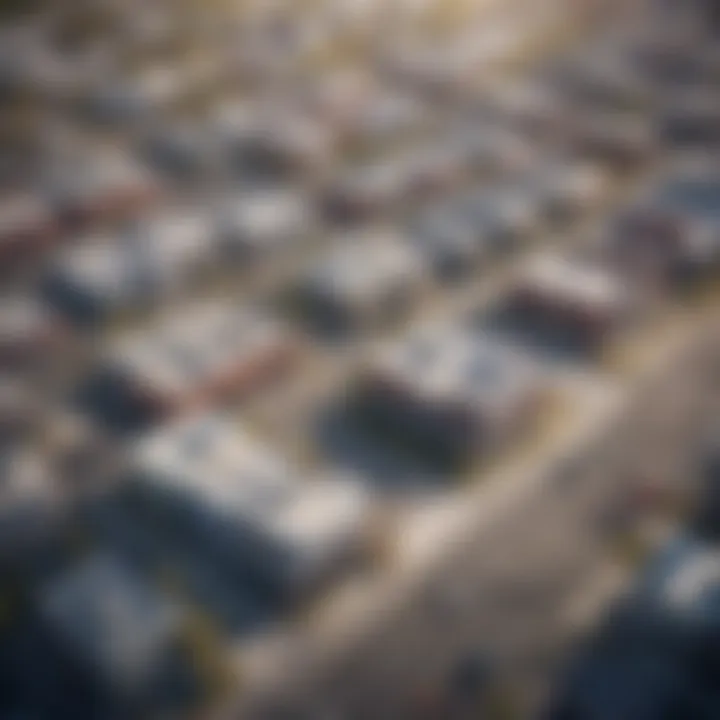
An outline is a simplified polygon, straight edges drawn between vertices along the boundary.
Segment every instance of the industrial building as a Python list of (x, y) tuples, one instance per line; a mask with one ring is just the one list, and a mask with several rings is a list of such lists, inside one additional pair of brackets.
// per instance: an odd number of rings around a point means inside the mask
[(660, 717), (712, 717), (719, 701), (717, 679), (718, 655), (718, 635), (720, 631), (720, 557), (715, 546), (682, 535), (671, 541), (650, 563), (628, 598), (618, 602), (593, 640), (589, 643), (585, 655), (573, 670), (557, 712), (557, 717), (589, 717), (605, 720), (620, 718), (654, 719)]
[(289, 332), (265, 316), (241, 310), (231, 304), (207, 301), (189, 307), (182, 313), (161, 317), (153, 326), (121, 336), (110, 349), (100, 367), (98, 379), (109, 399), (141, 418), (156, 419), (246, 394), (271, 381), (288, 368), (299, 349)]
[(0, 369), (29, 369), (42, 363), (47, 357), (60, 349), (67, 338), (67, 332), (60, 321), (50, 309), (39, 302), (26, 297), (14, 295), (0, 297)]
[(67, 249), (49, 268), (45, 284), (48, 297), (59, 310), (70, 317), (81, 321), (102, 322), (118, 314), (150, 306), (179, 292), (197, 275), (217, 261), (214, 255), (216, 248), (211, 224), (200, 214), (187, 212), (168, 212), (140, 220), (133, 228), (110, 237), (87, 237), (87, 242)]
[(621, 171), (629, 171), (657, 156), (660, 145), (657, 126), (646, 117), (639, 117), (627, 114), (618, 114), (608, 110), (602, 112), (592, 111), (578, 114), (568, 132), (569, 147), (581, 157), (605, 163), (611, 168)]
[(299, 290), (300, 300), (313, 319), (324, 327), (341, 330), (366, 328), (370, 326), (391, 322), (403, 316), (418, 296), (427, 277), (426, 267), (421, 256), (401, 234), (380, 228), (359, 231), (347, 236), (329, 251), (302, 281)]
[(384, 349), (362, 372), (354, 390), (357, 407), (370, 426), (410, 442), (419, 449), (453, 466), (464, 466), (517, 440), (533, 425), (541, 406), (545, 388), (540, 373), (530, 360), (492, 339), (465, 327), (430, 327)]
[(89, 224), (126, 218), (159, 202), (163, 190), (159, 182), (149, 170), (131, 157), (110, 152), (103, 152), (90, 157), (73, 158), (68, 156), (56, 159), (45, 172), (43, 179), (46, 195), (62, 222), (74, 228), (84, 227)]
[(227, 199), (218, 212), (217, 230), (224, 257), (243, 266), (266, 262), (277, 258), (279, 254), (292, 249), (299, 243), (308, 239), (316, 225), (313, 210), (306, 198), (300, 191), (274, 189), (254, 192)]
[(529, 263), (519, 274), (503, 302), (503, 306), (522, 327), (565, 337), (580, 350), (595, 352), (602, 348), (612, 335), (628, 325), (637, 313), (638, 307), (628, 286), (621, 278), (604, 268), (557, 255), (543, 255)]
[(158, 593), (130, 567), (111, 555), (95, 554), (85, 559), (48, 583), (40, 598), (40, 615), (49, 632), (70, 662), (88, 675), (109, 696), (124, 701), (152, 702), (153, 696), (159, 692), (180, 656), (183, 618), (182, 608)]
[(389, 210), (397, 203), (405, 199), (408, 188), (408, 168), (404, 158), (391, 158), (350, 167), (342, 176), (332, 178), (324, 194), (323, 208), (331, 220), (356, 222), (376, 218)]
[(59, 225), (50, 205), (38, 195), (27, 193), (11, 195), (4, 198), (0, 204), (0, 274), (27, 260), (36, 258), (46, 249), (52, 246), (59, 233)]
[(501, 255), (513, 252), (529, 240), (534, 232), (540, 231), (544, 223), (543, 208), (536, 188), (529, 188), (520, 184), (511, 184), (507, 186), (478, 187), (452, 199), (453, 211), (471, 225), (476, 236), (482, 242), (488, 243), (494, 253)]
[(464, 216), (454, 211), (451, 203), (441, 201), (431, 205), (419, 213), (417, 217), (411, 219), (407, 234), (409, 240), (418, 250), (439, 279), (452, 281), (476, 270), (489, 258), (490, 245), (477, 235), (474, 229)]
[(236, 424), (215, 415), (197, 415), (160, 429), (140, 441), (133, 454), (131, 492), (153, 520), (191, 534), (210, 562), (223, 563), (229, 572), (249, 571), (270, 588), (292, 598), (311, 590), (328, 577), (340, 573), (364, 554), (371, 509), (368, 495), (357, 483), (342, 477), (327, 477), (303, 480), (286, 462)]
[(701, 167), (678, 172), (657, 185), (643, 200), (620, 215), (613, 224), (611, 234), (606, 241), (608, 255), (615, 263), (619, 271), (628, 273), (631, 277), (656, 283), (667, 289), (715, 275), (720, 271), (720, 215), (716, 199), (720, 181), (715, 173)]
[(529, 191), (537, 194), (544, 214), (550, 220), (565, 220), (575, 218), (598, 207), (606, 196), (610, 185), (610, 179), (606, 171), (596, 163), (578, 161), (570, 158), (557, 158), (540, 164), (536, 172), (528, 174), (525, 184)]

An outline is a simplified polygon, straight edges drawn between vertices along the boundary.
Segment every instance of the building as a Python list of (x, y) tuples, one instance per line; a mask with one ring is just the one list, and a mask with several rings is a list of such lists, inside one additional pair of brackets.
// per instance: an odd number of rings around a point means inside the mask
[(637, 308), (628, 287), (621, 278), (602, 267), (580, 262), (557, 255), (543, 255), (525, 267), (509, 291), (503, 305), (521, 325), (538, 331), (566, 337), (576, 346), (583, 350), (596, 351), (615, 333), (624, 327), (634, 316)]
[(464, 121), (460, 126), (448, 129), (459, 154), (470, 171), (490, 179), (529, 168), (536, 155), (527, 138), (507, 128), (481, 118), (471, 123)]
[(421, 290), (427, 275), (422, 258), (404, 237), (383, 229), (363, 230), (346, 237), (329, 251), (301, 282), (300, 301), (311, 317), (324, 327), (341, 330), (358, 329), (393, 321), (407, 312)]
[(82, 321), (101, 322), (122, 313), (150, 306), (182, 292), (190, 281), (218, 261), (212, 226), (203, 215), (185, 211), (174, 213), (168, 212), (143, 219), (128, 230), (113, 237), (96, 237), (63, 253), (49, 269), (45, 284), (48, 297), (61, 312), (74, 319)]
[(680, 148), (705, 150), (717, 150), (720, 145), (720, 103), (716, 98), (709, 94), (706, 88), (699, 88), (679, 95), (675, 94), (662, 112), (659, 122), (661, 135), (665, 141)]
[(307, 200), (301, 193), (283, 189), (259, 191), (231, 199), (221, 207), (218, 213), (218, 234), (224, 257), (242, 265), (253, 265), (276, 258), (284, 252), (290, 251), (303, 241), (308, 240), (316, 225), (314, 214)]
[(491, 248), (484, 238), (478, 236), (470, 222), (462, 215), (454, 212), (451, 203), (441, 201), (432, 205), (410, 221), (410, 227), (407, 234), (409, 240), (418, 250), (439, 278), (452, 280), (477, 270), (487, 258)]
[(357, 221), (375, 218), (390, 211), (399, 203), (407, 199), (408, 184), (408, 166), (405, 158), (375, 161), (358, 166), (354, 166), (338, 177), (331, 178), (323, 198), (324, 211), (332, 220), (347, 221)]
[(41, 400), (29, 385), (20, 381), (13, 376), (0, 379), (0, 453), (30, 436), (39, 427), (44, 409)]
[(653, 88), (628, 56), (622, 41), (610, 46), (606, 43), (601, 47), (589, 52), (584, 47), (583, 58), (573, 58), (572, 62), (561, 71), (558, 78), (560, 88), (571, 100), (585, 107), (605, 111), (643, 110), (648, 108), (653, 99)]
[(717, 195), (720, 183), (716, 173), (701, 169), (697, 171), (692, 169), (666, 179), (651, 191), (645, 199), (617, 218), (606, 241), (606, 252), (620, 271), (637, 280), (652, 281), (665, 289), (717, 275), (720, 270), (720, 213), (717, 206)]
[(189, 84), (181, 69), (169, 65), (146, 68), (134, 76), (114, 77), (110, 81), (105, 77), (100, 85), (85, 95), (85, 105), (91, 117), (99, 121), (115, 125), (129, 124), (156, 119), (186, 92)]
[(569, 149), (584, 158), (605, 163), (611, 168), (622, 171), (631, 170), (653, 159), (659, 151), (660, 144), (656, 125), (645, 117), (614, 113), (610, 111), (595, 112), (578, 112), (567, 134)]
[(652, 720), (663, 717), (711, 718), (716, 716), (720, 707), (718, 683), (720, 620), (720, 557), (715, 546), (687, 537), (680, 537), (670, 543), (652, 560), (629, 597), (620, 601), (571, 671), (567, 686), (551, 718), (591, 718), (599, 720)]
[(302, 480), (284, 461), (238, 426), (217, 416), (196, 415), (160, 429), (140, 441), (133, 453), (131, 491), (151, 518), (192, 536), (195, 547), (207, 556), (207, 561), (223, 564), (229, 572), (249, 572), (271, 589), (293, 597), (315, 588), (325, 580), (344, 571), (364, 554), (370, 515), (369, 498), (358, 484), (340, 477)]
[(50, 463), (37, 451), (13, 442), (0, 450), (0, 474), (2, 481), (0, 488), (0, 567), (29, 574), (34, 567), (33, 560), (41, 562), (43, 557), (47, 558), (51, 550), (58, 547), (58, 541), (65, 518), (67, 500), (58, 486)]
[(89, 557), (48, 583), (39, 599), (41, 619), (68, 659), (97, 683), (107, 695), (125, 702), (145, 702), (157, 695), (180, 655), (183, 619), (181, 608), (159, 594), (129, 567), (111, 555), (97, 554)]
[(236, 306), (207, 301), (189, 306), (182, 312), (172, 311), (148, 327), (121, 337), (109, 351), (100, 367), (98, 381), (114, 408), (123, 407), (134, 416), (157, 419), (215, 403), (229, 397), (242, 396), (274, 380), (289, 367), (299, 348), (288, 332), (268, 317), (239, 310)]
[(522, 184), (517, 183), (504, 186), (481, 187), (469, 191), (452, 201), (452, 211), (471, 225), (475, 234), (482, 242), (487, 243), (494, 253), (503, 254), (511, 252), (529, 240), (533, 233), (541, 228), (544, 221), (542, 204), (536, 188), (530, 189)]
[(171, 177), (183, 179), (194, 179), (208, 176), (223, 169), (227, 160), (218, 141), (206, 128), (199, 124), (181, 120), (164, 124), (149, 131), (141, 142), (141, 153), (160, 172), (166, 173)]
[(59, 226), (50, 206), (38, 195), (26, 194), (17, 194), (4, 197), (0, 202), (0, 270), (15, 268), (18, 264), (38, 256), (52, 245), (59, 235)]
[(431, 110), (411, 94), (392, 91), (377, 96), (369, 101), (361, 112), (357, 113), (352, 124), (348, 131), (350, 141), (366, 149), (375, 149), (416, 133), (427, 123)]
[(299, 109), (292, 106), (269, 106), (259, 110), (250, 127), (241, 127), (242, 134), (232, 142), (237, 167), (253, 178), (298, 178), (322, 176), (333, 161), (335, 148), (335, 133), (329, 125), (304, 113)]
[(420, 451), (453, 466), (463, 466), (505, 447), (517, 440), (533, 425), (540, 407), (544, 387), (540, 376), (534, 365), (511, 349), (484, 335), (463, 327), (431, 327), (398, 343), (392, 343), (364, 368), (357, 382), (355, 397), (361, 415), (371, 427), (409, 442)]
[(565, 159), (558, 159), (542, 164), (536, 172), (530, 174), (526, 182), (529, 191), (536, 193), (545, 216), (551, 220), (562, 220), (574, 218), (599, 206), (607, 195), (610, 185), (608, 173), (599, 164)]
[(126, 218), (157, 203), (162, 195), (162, 189), (157, 179), (143, 166), (136, 162), (129, 156), (118, 153), (99, 152), (92, 155), (76, 158), (69, 156), (57, 159), (46, 169), (44, 182), (49, 201), (63, 223), (73, 228), (90, 224)]
[(26, 297), (14, 296), (0, 297), (0, 369), (27, 370), (39, 366), (63, 346), (66, 332), (61, 326), (61, 322), (47, 307)]

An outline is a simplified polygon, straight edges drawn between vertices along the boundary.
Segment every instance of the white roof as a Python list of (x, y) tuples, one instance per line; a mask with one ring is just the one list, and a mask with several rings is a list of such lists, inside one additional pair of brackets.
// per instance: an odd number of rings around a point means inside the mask
[(293, 571), (304, 572), (329, 559), (356, 539), (363, 528), (370, 508), (368, 496), (361, 486), (344, 478), (329, 478), (301, 481), (283, 459), (255, 440), (242, 428), (218, 416), (208, 415), (187, 419), (158, 431), (138, 444), (134, 454), (134, 466), (143, 482), (196, 507), (218, 535), (234, 526), (240, 534), (250, 533), (274, 551), (291, 554)]
[(401, 343), (390, 343), (381, 350), (374, 366), (376, 372), (388, 375), (418, 397), (433, 402), (467, 403), (477, 406), (480, 410), (499, 411), (511, 408), (538, 388), (539, 375), (532, 364), (512, 349), (484, 335), (465, 328), (434, 325), (415, 333)]
[(382, 230), (361, 232), (335, 247), (314, 271), (311, 276), (311, 283), (334, 297), (345, 298), (353, 302), (371, 301), (400, 284), (422, 277), (424, 270), (422, 259), (414, 247), (401, 235)]
[(304, 197), (292, 190), (271, 190), (233, 199), (222, 209), (220, 222), (221, 232), (226, 239), (251, 246), (268, 246), (273, 247), (284, 244), (308, 231), (311, 220), (311, 210)]
[(132, 294), (133, 288), (128, 281), (131, 274), (127, 254), (121, 246), (104, 238), (90, 239), (88, 244), (81, 247), (73, 247), (60, 257), (54, 269), (55, 275), (63, 281), (95, 297), (104, 299), (112, 303), (121, 302)]
[(365, 526), (369, 507), (369, 497), (360, 485), (340, 477), (331, 477), (325, 479), (308, 482), (295, 497), (293, 502), (279, 507), (269, 526), (274, 534), (290, 546), (300, 548), (310, 556), (317, 553), (324, 553), (356, 538)]
[(133, 454), (133, 465), (144, 482), (181, 496), (215, 515), (229, 519), (247, 515), (262, 514), (292, 493), (295, 480), (284, 462), (240, 427), (217, 416), (205, 415), (181, 420), (159, 430), (139, 442)]
[(628, 294), (625, 286), (619, 278), (605, 269), (585, 263), (576, 262), (558, 255), (543, 255), (526, 266), (521, 281), (523, 287), (530, 287), (537, 293), (566, 300), (568, 302), (599, 308), (616, 309), (622, 306), (626, 300)]
[(90, 238), (84, 245), (71, 248), (59, 259), (55, 273), (66, 282), (109, 302), (121, 304), (139, 297), (159, 293), (183, 281), (185, 277), (204, 262), (214, 252), (214, 238), (205, 217), (189, 212), (175, 214), (163, 214), (139, 222), (132, 232), (112, 238)]
[(151, 326), (122, 336), (110, 349), (107, 359), (109, 365), (120, 369), (130, 377), (159, 391), (174, 394), (223, 373), (245, 359), (251, 359), (283, 342), (284, 336), (280, 326), (264, 315), (257, 315), (220, 302), (202, 301), (182, 309), (179, 313), (176, 308)]

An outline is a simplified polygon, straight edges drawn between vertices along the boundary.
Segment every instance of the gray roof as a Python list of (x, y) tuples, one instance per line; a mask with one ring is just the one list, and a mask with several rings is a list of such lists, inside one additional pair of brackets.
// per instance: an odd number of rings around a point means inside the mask
[(181, 618), (179, 609), (157, 594), (128, 568), (109, 556), (96, 555), (70, 570), (44, 588), (41, 604), (42, 614), (56, 634), (77, 657), (93, 669), (101, 672), (110, 683), (123, 689), (132, 691), (141, 687), (158, 667), (163, 655), (178, 629)]

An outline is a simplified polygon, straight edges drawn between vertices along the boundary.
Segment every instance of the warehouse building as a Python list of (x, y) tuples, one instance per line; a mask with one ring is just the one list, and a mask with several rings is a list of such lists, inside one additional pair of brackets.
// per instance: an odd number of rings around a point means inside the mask
[(59, 226), (51, 207), (39, 195), (25, 194), (16, 194), (4, 197), (0, 202), (0, 272), (14, 268), (20, 263), (39, 256), (46, 249), (50, 247), (59, 235)]
[(182, 292), (193, 278), (217, 261), (215, 254), (216, 248), (211, 226), (202, 215), (189, 212), (165, 213), (142, 220), (131, 229), (111, 238), (101, 237), (91, 238), (84, 244), (70, 248), (58, 258), (49, 270), (45, 283), (48, 297), (59, 310), (72, 318), (80, 321), (101, 322), (124, 312), (149, 306)]
[(604, 268), (557, 255), (543, 255), (524, 268), (509, 291), (503, 304), (513, 318), (524, 328), (548, 337), (561, 337), (567, 339), (573, 347), (585, 352), (595, 353), (603, 347), (610, 337), (628, 324), (637, 309), (627, 285), (617, 276)]
[(188, 307), (182, 313), (171, 312), (151, 326), (121, 337), (109, 352), (99, 371), (98, 388), (116, 410), (123, 409), (140, 418), (157, 419), (233, 397), (241, 396), (270, 382), (288, 368), (297, 351), (297, 346), (285, 330), (267, 317), (240, 310), (234, 306), (207, 301)]
[(442, 200), (432, 205), (410, 221), (410, 227), (408, 231), (408, 239), (415, 246), (439, 279), (453, 280), (477, 270), (487, 259), (491, 248), (484, 238), (480, 237), (465, 216), (454, 211), (451, 203)]
[(241, 265), (253, 265), (271, 260), (304, 240), (308, 240), (316, 226), (313, 211), (306, 199), (301, 193), (286, 189), (255, 192), (232, 199), (221, 207), (218, 213), (218, 235), (224, 257)]
[(348, 570), (350, 565), (364, 554), (370, 515), (369, 497), (355, 482), (339, 477), (301, 480), (287, 463), (235, 424), (218, 416), (196, 415), (158, 430), (140, 441), (133, 454), (133, 478), (130, 491), (153, 520), (193, 535), (197, 548), (207, 554), (208, 562), (217, 562), (238, 573), (249, 571), (270, 589), (289, 598), (310, 591), (331, 577)]
[(408, 180), (408, 167), (404, 157), (399, 159), (386, 159), (352, 167), (338, 177), (331, 178), (323, 198), (323, 206), (326, 214), (333, 220), (354, 222), (375, 218), (390, 211), (400, 202), (405, 200), (409, 185)]
[(59, 321), (47, 307), (27, 297), (11, 296), (0, 296), (0, 369), (29, 369), (41, 363), (61, 347), (66, 334)]
[[(12, 442), (0, 451), (0, 474), (2, 481), (0, 488), (0, 567), (29, 574), (35, 567), (35, 560), (42, 568), (42, 562), (52, 555), (51, 550), (57, 548), (67, 509), (67, 499), (56, 481), (54, 470), (48, 460), (35, 450)], [(33, 417), (32, 422), (37, 423), (38, 417)]]
[(720, 557), (714, 545), (683, 536), (673, 540), (652, 559), (632, 593), (618, 602), (572, 672), (554, 717), (593, 718), (604, 720), (623, 718), (650, 720), (661, 717), (714, 717), (720, 704), (718, 689), (718, 638), (720, 634)]
[(717, 275), (720, 270), (720, 212), (717, 201), (720, 184), (717, 173), (690, 169), (666, 180), (649, 193), (646, 199), (617, 218), (606, 241), (608, 254), (620, 270), (639, 280), (644, 279), (666, 288), (681, 285)]
[(157, 203), (162, 193), (162, 189), (157, 179), (144, 167), (128, 156), (115, 153), (101, 152), (89, 157), (71, 158), (66, 156), (47, 169), (45, 184), (49, 200), (63, 222), (72, 227), (122, 219)]
[(224, 157), (220, 146), (215, 137), (200, 125), (183, 120), (162, 125), (146, 134), (141, 143), (141, 150), (145, 158), (159, 171), (167, 174), (174, 179), (194, 179), (206, 177), (223, 169)]
[(470, 224), (476, 236), (482, 241), (488, 243), (494, 253), (504, 254), (515, 250), (530, 239), (532, 235), (542, 227), (544, 221), (542, 204), (536, 188), (530, 188), (517, 183), (504, 186), (481, 187), (473, 189), (456, 199), (452, 200), (453, 212)]
[(602, 167), (594, 163), (556, 158), (541, 164), (535, 172), (529, 174), (524, 183), (529, 192), (536, 194), (544, 216), (551, 220), (560, 221), (575, 218), (598, 207), (606, 196), (610, 187), (608, 174)]
[(155, 119), (177, 101), (188, 88), (188, 80), (183, 75), (182, 69), (168, 65), (146, 68), (132, 77), (115, 77), (109, 82), (105, 78), (102, 84), (86, 95), (85, 104), (91, 116), (100, 121), (116, 125), (133, 123)]
[(609, 112), (578, 113), (568, 132), (569, 148), (582, 157), (605, 163), (611, 168), (622, 171), (635, 169), (657, 156), (660, 147), (657, 125), (646, 118)]
[(177, 664), (180, 660), (183, 614), (180, 607), (159, 594), (128, 566), (110, 555), (98, 554), (89, 557), (48, 583), (40, 598), (40, 617), (68, 660), (101, 687), (107, 698), (114, 698), (122, 703), (145, 703), (157, 700)]
[(411, 443), (418, 451), (453, 467), (463, 467), (516, 441), (533, 425), (541, 405), (544, 384), (534, 365), (511, 349), (484, 335), (463, 327), (431, 327), (385, 349), (362, 371), (355, 392), (357, 407), (369, 426)]
[(709, 94), (705, 88), (684, 93), (679, 97), (673, 97), (661, 114), (659, 122), (661, 135), (665, 141), (678, 147), (686, 149), (705, 150), (717, 150), (720, 143), (720, 102)]
[(300, 300), (313, 320), (328, 330), (358, 330), (391, 322), (403, 316), (418, 296), (427, 278), (426, 268), (419, 254), (404, 237), (383, 229), (357, 231), (331, 249), (301, 282), (299, 290)]

